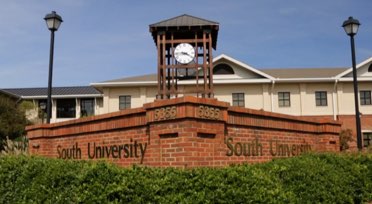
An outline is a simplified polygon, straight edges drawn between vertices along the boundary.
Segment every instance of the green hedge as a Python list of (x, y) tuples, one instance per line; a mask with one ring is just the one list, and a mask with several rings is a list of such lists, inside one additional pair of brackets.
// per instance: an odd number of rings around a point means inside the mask
[(68, 161), (35, 157), (0, 157), (0, 203), (105, 203), (109, 202), (118, 203), (265, 203), (358, 203), (372, 201), (372, 155), (350, 155), (314, 154), (285, 159), (279, 159), (268, 163), (252, 165), (240, 165), (223, 168), (201, 168), (184, 170), (171, 168), (164, 169), (139, 167), (123, 168), (102, 162)]

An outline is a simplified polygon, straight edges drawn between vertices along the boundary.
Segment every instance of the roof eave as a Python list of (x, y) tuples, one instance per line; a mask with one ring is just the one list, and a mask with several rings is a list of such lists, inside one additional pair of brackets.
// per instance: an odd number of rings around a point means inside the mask
[[(370, 82), (372, 81), (372, 77), (365, 77), (361, 78), (363, 77), (358, 77), (357, 80), (359, 82), (364, 82), (368, 81), (366, 82)], [(343, 82), (352, 82), (353, 80), (353, 78), (351, 77), (344, 77), (346, 78), (342, 78), (338, 79), (338, 81)]]
[(329, 77), (331, 78), (276, 78), (275, 81), (276, 83), (285, 82), (294, 82), (292, 83), (299, 82), (332, 82), (336, 80), (334, 77)]

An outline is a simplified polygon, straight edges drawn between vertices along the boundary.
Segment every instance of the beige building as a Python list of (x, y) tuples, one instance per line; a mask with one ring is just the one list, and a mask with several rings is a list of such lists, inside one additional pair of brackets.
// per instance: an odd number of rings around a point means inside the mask
[[(329, 118), (343, 122), (343, 129), (351, 129), (355, 132), (355, 116), (354, 93), (352, 79), (352, 68), (319, 68), (277, 69), (257, 69), (226, 55), (221, 55), (213, 59), (214, 69), (214, 97), (219, 100), (227, 102), (234, 106), (239, 106), (248, 108), (317, 119)], [(157, 95), (157, 74), (152, 74), (94, 83), (87, 87), (58, 87), (53, 89), (52, 99), (52, 115), (51, 122), (59, 122), (88, 116), (108, 113), (130, 108), (140, 107), (155, 100)], [(359, 92), (359, 103), (361, 115), (363, 139), (363, 145), (368, 146), (372, 141), (372, 102), (371, 98), (372, 86), (372, 57), (357, 65)], [(46, 88), (25, 88), (23, 89), (2, 89), (1, 92), (24, 101), (29, 101), (36, 105), (34, 109), (28, 113), (28, 117), (37, 123), (44, 122), (46, 98)], [(187, 90), (196, 81), (184, 80), (178, 80), (179, 90)]]
[[(231, 105), (298, 116), (318, 118), (330, 118), (343, 122), (343, 128), (355, 129), (355, 115), (354, 95), (352, 79), (352, 68), (331, 68), (265, 69), (260, 70), (226, 55), (220, 55), (214, 59), (214, 97), (221, 101), (229, 102)], [(136, 108), (155, 100), (157, 93), (157, 74), (119, 79), (90, 84), (101, 91), (103, 96), (103, 105), (99, 112), (106, 113), (117, 111), (128, 108)], [(359, 85), (359, 102), (362, 121), (362, 131), (364, 135), (364, 145), (368, 146), (372, 139), (372, 105), (371, 101), (372, 81), (372, 57), (356, 65), (357, 69)], [(196, 82), (181, 79), (178, 83), (180, 90), (187, 90), (189, 85)]]
[[(215, 68), (214, 77), (215, 98), (221, 101), (229, 102), (230, 104), (250, 108), (299, 116), (330, 116), (335, 119), (340, 115), (353, 115), (355, 111), (351, 68), (276, 69), (265, 69), (259, 70), (225, 55), (220, 55), (214, 59)], [(140, 107), (145, 103), (153, 102), (156, 98), (157, 92), (157, 76), (154, 74), (119, 79), (96, 83), (90, 85), (101, 91), (103, 95), (103, 109), (99, 112), (106, 113), (122, 110), (120, 109)], [(364, 115), (372, 114), (371, 94), (372, 88), (372, 58), (371, 58), (357, 65), (360, 97), (360, 112)], [(179, 82), (180, 89), (187, 89), (190, 83), (187, 79)]]

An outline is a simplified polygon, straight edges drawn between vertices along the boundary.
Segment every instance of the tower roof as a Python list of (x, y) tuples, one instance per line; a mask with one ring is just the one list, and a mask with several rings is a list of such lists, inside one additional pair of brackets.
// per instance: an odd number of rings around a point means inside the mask
[(150, 33), (151, 31), (155, 44), (157, 43), (157, 36), (158, 32), (183, 32), (189, 30), (210, 30), (212, 34), (212, 46), (215, 50), (216, 49), (216, 45), (218, 32), (219, 28), (219, 23), (214, 21), (212, 21), (197, 17), (186, 14), (185, 14), (178, 16), (168, 19), (152, 24), (149, 25)]
[(219, 24), (220, 23), (204, 19), (197, 17), (192, 16), (187, 14), (184, 14), (179, 16), (164, 20), (150, 25), (150, 30), (151, 28), (164, 27), (171, 27), (190, 26), (218, 26)]

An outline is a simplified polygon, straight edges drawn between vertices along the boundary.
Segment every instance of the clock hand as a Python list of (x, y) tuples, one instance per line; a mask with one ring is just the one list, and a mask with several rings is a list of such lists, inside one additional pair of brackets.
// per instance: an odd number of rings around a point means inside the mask
[(191, 57), (193, 57), (193, 56), (186, 52), (182, 52), (182, 54), (187, 55)]

